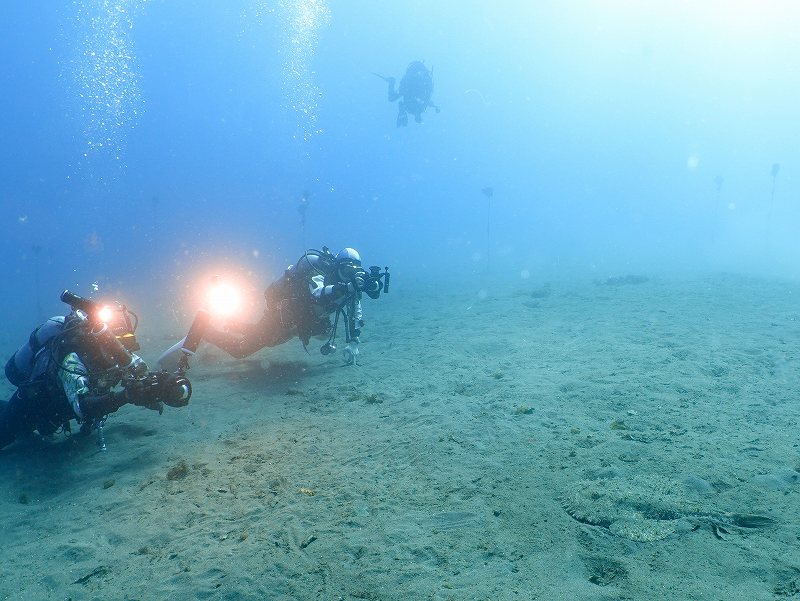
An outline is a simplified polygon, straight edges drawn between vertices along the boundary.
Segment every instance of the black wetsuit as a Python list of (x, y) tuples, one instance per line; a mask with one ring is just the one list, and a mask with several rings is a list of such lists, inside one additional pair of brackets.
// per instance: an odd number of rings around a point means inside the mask
[[(311, 337), (326, 335), (332, 330), (331, 317), (343, 308), (350, 307), (359, 322), (361, 318), (360, 293), (349, 289), (347, 284), (338, 280), (333, 272), (312, 274), (302, 270), (302, 261), (288, 269), (280, 279), (275, 282), (265, 291), (266, 309), (261, 319), (253, 324), (228, 323), (226, 332), (209, 328), (203, 336), (206, 341), (220, 348), (236, 358), (244, 358), (263, 348), (277, 346), (297, 336), (306, 347)], [(381, 288), (380, 282), (375, 282), (375, 288), (363, 291), (372, 298), (378, 298)], [(350, 332), (350, 336), (357, 336), (357, 332)]]
[(438, 107), (432, 102), (433, 84), (432, 73), (426, 68), (422, 62), (416, 61), (409, 65), (400, 83), (399, 88), (395, 91), (395, 78), (383, 78), (389, 83), (388, 98), (390, 102), (400, 99), (398, 107), (397, 127), (406, 126), (408, 121), (407, 113), (412, 113), (417, 123), (422, 123), (422, 115), (429, 106), (439, 112)]
[[(115, 377), (95, 379), (86, 375), (91, 372), (96, 373), (101, 369), (96, 339), (86, 333), (81, 320), (71, 315), (52, 318), (34, 330), (26, 343), (9, 360), (5, 367), (6, 378), (18, 389), (7, 402), (0, 403), (0, 450), (13, 442), (20, 436), (35, 431), (44, 436), (51, 435), (61, 428), (68, 429), (70, 420), (89, 422), (115, 411), (128, 402), (133, 402), (122, 393), (115, 393), (110, 390), (119, 380)], [(77, 391), (85, 381), (86, 385), (78, 401)]]
[(18, 389), (8, 402), (1, 403), (0, 412), (0, 449), (14, 442), (17, 437), (36, 430), (42, 435), (48, 435), (52, 434), (65, 424), (76, 417), (65, 396), (57, 393), (40, 395), (29, 397)]

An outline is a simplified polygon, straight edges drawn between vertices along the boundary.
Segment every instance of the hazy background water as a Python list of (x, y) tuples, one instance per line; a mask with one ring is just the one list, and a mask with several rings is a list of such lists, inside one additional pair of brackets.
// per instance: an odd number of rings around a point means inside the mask
[[(152, 288), (192, 305), (189, 290), (209, 274), (229, 270), (261, 288), (307, 246), (358, 246), (368, 264), (392, 265), (396, 284), (474, 274), (478, 292), (490, 252), (493, 277), (509, 281), (573, 270), (598, 278), (621, 274), (726, 270), (795, 277), (800, 254), (797, 167), (800, 162), (797, 110), (800, 8), (791, 1), (625, 2), (534, 2), (305, 0), (198, 2), (155, 0), (34, 1), (4, 3), (0, 13), (0, 90), (0, 201), (3, 307), (12, 318), (4, 333), (11, 339), (23, 338), (40, 317), (62, 311), (57, 295), (66, 286), (88, 294), (93, 281), (103, 290), (141, 298)], [(433, 67), (439, 113), (427, 112), (422, 125), (395, 128), (397, 106), (386, 101), (386, 85), (372, 73), (400, 77), (413, 59)], [(305, 190), (310, 194), (307, 228), (302, 233), (296, 205)], [(492, 186), (491, 240), (487, 241), (488, 186)]]

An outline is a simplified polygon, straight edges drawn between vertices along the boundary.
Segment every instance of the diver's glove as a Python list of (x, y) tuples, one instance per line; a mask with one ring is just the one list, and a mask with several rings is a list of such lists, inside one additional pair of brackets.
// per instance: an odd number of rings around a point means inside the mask
[(128, 369), (131, 374), (135, 377), (140, 377), (144, 375), (148, 372), (148, 367), (145, 361), (140, 357), (134, 353), (131, 353), (132, 357), (132, 361)]
[(333, 291), (335, 295), (341, 297), (361, 291), (365, 286), (363, 277), (356, 276), (350, 282), (344, 283), (338, 283), (333, 286)]
[(80, 411), (84, 419), (99, 419), (106, 415), (114, 412), (127, 403), (131, 402), (127, 397), (126, 391), (113, 391), (103, 394), (97, 395), (87, 391), (85, 394), (80, 395), (79, 400)]
[(346, 291), (349, 293), (353, 293), (358, 292), (363, 290), (365, 286), (365, 281), (364, 274), (359, 273), (355, 275), (351, 281), (346, 284)]
[(368, 278), (365, 282), (362, 290), (368, 294), (373, 294), (379, 292), (381, 288), (381, 284), (380, 280), (373, 278)]

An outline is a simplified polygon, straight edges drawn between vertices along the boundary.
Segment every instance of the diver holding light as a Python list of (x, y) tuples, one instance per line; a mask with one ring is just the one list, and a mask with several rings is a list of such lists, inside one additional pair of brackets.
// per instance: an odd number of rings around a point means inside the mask
[(186, 336), (180, 340), (162, 354), (157, 361), (160, 368), (171, 373), (185, 373), (189, 368), (189, 360), (196, 352), (210, 326), (212, 317), (228, 318), (239, 311), (241, 307), (241, 297), (238, 290), (230, 284), (225, 282), (218, 276), (212, 276), (211, 285), (207, 292), (205, 306), (197, 311)]
[[(389, 268), (371, 267), (368, 273), (362, 268), (359, 252), (347, 247), (334, 256), (326, 246), (321, 250), (308, 250), (275, 281), (265, 291), (266, 310), (258, 323), (246, 324), (228, 320), (223, 331), (212, 327), (206, 318), (202, 324), (202, 339), (219, 348), (236, 358), (244, 358), (265, 347), (275, 347), (297, 336), (306, 349), (312, 337), (324, 337), (325, 342), (320, 349), (321, 354), (329, 355), (337, 350), (336, 337), (340, 320), (344, 323), (345, 347), (342, 353), (346, 364), (357, 364), (361, 331), (363, 324), (361, 301), (364, 294), (375, 300), (388, 291), (390, 280)], [(188, 337), (176, 344), (159, 359), (159, 365), (168, 371), (177, 365), (182, 356), (188, 356), (197, 349), (187, 348)], [(233, 296), (221, 288), (214, 296), (231, 300)]]

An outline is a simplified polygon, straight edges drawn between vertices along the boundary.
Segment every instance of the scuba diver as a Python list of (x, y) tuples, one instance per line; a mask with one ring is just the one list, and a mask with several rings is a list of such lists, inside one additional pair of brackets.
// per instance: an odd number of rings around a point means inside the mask
[(399, 111), (396, 123), (397, 127), (406, 126), (408, 122), (408, 113), (414, 115), (416, 123), (422, 123), (422, 113), (429, 107), (434, 108), (437, 114), (441, 111), (431, 100), (433, 89), (432, 69), (429, 71), (421, 61), (414, 61), (408, 66), (405, 74), (401, 80), (399, 88), (395, 90), (396, 79), (392, 77), (385, 77), (376, 73), (373, 73), (388, 83), (388, 99), (391, 103), (400, 98), (398, 106)]
[(98, 430), (100, 451), (107, 450), (102, 430), (107, 417), (127, 403), (162, 412), (164, 404), (174, 407), (186, 406), (192, 394), (191, 382), (181, 373), (149, 372), (146, 364), (134, 351), (139, 349), (135, 334), (138, 318), (122, 304), (104, 306), (65, 290), (60, 299), (73, 309), (68, 315), (51, 317), (32, 332), (27, 343), (20, 347), (5, 365), (6, 378), (18, 388), (8, 402), (0, 402), (0, 450), (21, 436), (36, 431), (44, 437), (59, 431), (71, 433), (70, 421), (77, 420), (82, 434)]
[(326, 246), (321, 250), (307, 250), (294, 265), (289, 266), (281, 277), (265, 290), (266, 309), (263, 316), (256, 324), (226, 323), (224, 332), (208, 326), (204, 328), (203, 339), (225, 351), (235, 358), (244, 358), (265, 347), (277, 346), (297, 336), (306, 348), (312, 337), (328, 336), (320, 351), (324, 356), (336, 351), (335, 339), (340, 318), (345, 322), (345, 340), (347, 345), (343, 352), (346, 364), (355, 364), (359, 353), (360, 332), (363, 325), (361, 299), (363, 293), (376, 300), (382, 292), (388, 293), (390, 280), (389, 270), (374, 266), (367, 272), (362, 268), (359, 252), (347, 247), (334, 256)]

